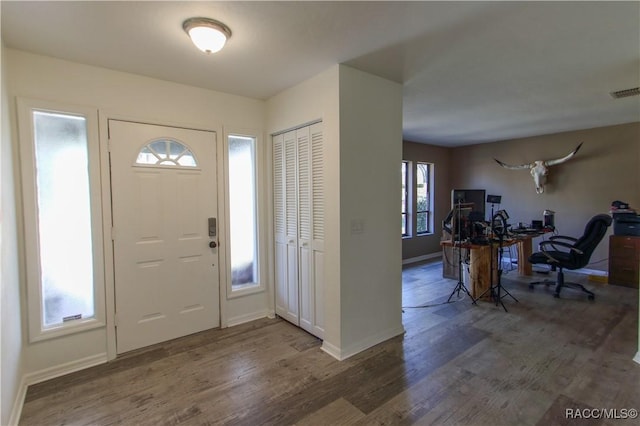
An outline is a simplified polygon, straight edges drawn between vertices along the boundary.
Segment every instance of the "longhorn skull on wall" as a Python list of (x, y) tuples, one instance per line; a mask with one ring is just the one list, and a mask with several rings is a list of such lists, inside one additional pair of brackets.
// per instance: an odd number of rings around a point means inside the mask
[(582, 145), (581, 142), (572, 152), (562, 158), (544, 161), (538, 160), (528, 164), (514, 165), (510, 165), (502, 162), (494, 158), (495, 161), (504, 168), (512, 170), (529, 169), (534, 181), (536, 187), (536, 191), (539, 195), (544, 192), (544, 186), (546, 182), (546, 177), (548, 173), (548, 167), (566, 162), (576, 154)]

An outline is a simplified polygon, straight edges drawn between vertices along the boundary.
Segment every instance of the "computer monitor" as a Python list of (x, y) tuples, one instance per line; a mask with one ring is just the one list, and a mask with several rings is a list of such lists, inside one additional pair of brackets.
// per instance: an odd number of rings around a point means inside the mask
[(470, 236), (470, 226), (471, 228), (470, 216), (474, 209), (474, 203), (459, 203), (453, 207), (443, 222), (443, 229), (447, 232), (451, 234), (453, 240), (464, 240)]
[(486, 190), (474, 189), (453, 189), (451, 199), (451, 206), (452, 208), (459, 203), (465, 204), (466, 203), (473, 203), (473, 210), (481, 213), (482, 217), (486, 219), (485, 204)]

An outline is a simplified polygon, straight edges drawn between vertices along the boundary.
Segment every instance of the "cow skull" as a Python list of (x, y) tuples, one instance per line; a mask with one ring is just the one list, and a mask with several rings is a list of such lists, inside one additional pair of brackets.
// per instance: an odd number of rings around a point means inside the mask
[(546, 177), (548, 173), (548, 167), (566, 162), (576, 154), (582, 145), (581, 142), (573, 151), (564, 157), (558, 159), (545, 161), (537, 160), (529, 164), (511, 165), (504, 163), (494, 158), (495, 161), (504, 168), (512, 170), (529, 169), (534, 181), (536, 187), (536, 191), (539, 195), (544, 192), (544, 186), (546, 182)]

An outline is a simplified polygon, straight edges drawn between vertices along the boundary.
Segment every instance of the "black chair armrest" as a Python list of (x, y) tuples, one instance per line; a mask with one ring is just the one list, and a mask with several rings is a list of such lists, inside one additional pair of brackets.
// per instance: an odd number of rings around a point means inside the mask
[(556, 247), (562, 247), (574, 252), (578, 254), (583, 254), (583, 252), (575, 247), (574, 245), (559, 241), (555, 241), (548, 240), (550, 241), (544, 241), (539, 244), (540, 251), (544, 253), (549, 252), (544, 249), (548, 246), (552, 246), (555, 251), (559, 251)]
[(566, 240), (574, 242), (574, 243), (578, 241), (578, 239), (573, 237), (560, 235), (555, 235), (548, 238), (552, 241), (559, 240)]

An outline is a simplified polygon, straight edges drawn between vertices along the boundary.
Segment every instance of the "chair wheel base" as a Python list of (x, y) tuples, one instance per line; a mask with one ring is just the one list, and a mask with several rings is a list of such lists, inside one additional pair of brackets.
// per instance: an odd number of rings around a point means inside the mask
[(554, 293), (554, 298), (559, 298), (559, 294), (558, 293)]

